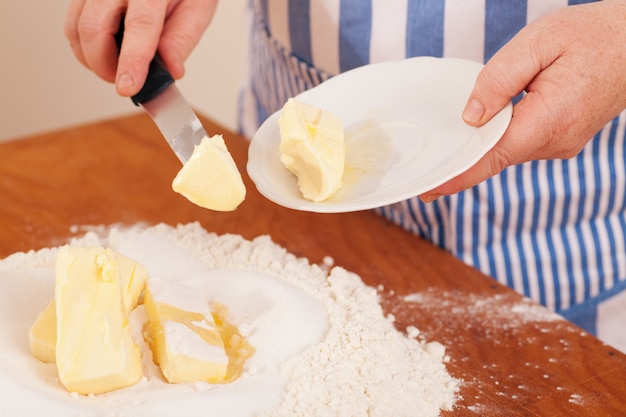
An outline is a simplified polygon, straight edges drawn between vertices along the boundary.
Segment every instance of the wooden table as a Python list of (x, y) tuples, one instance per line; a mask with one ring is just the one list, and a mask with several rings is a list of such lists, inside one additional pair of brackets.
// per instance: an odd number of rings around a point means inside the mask
[[(249, 239), (265, 234), (294, 254), (318, 263), (330, 255), (336, 264), (356, 273), (368, 284), (380, 288), (383, 308), (394, 315), (398, 329), (413, 325), (420, 329), (424, 338), (444, 343), (450, 358), (448, 368), (452, 375), (464, 381), (456, 408), (443, 416), (626, 416), (626, 356), (563, 320), (552, 320), (548, 313), (428, 243), (396, 227), (370, 211), (340, 214), (318, 214), (294, 211), (277, 206), (262, 197), (245, 174), (247, 141), (203, 118), (208, 132), (222, 133), (244, 177), (248, 192), (245, 202), (235, 212), (219, 213), (198, 208), (171, 190), (171, 181), (181, 166), (149, 118), (141, 113), (128, 116), (0, 144), (0, 259), (14, 252), (62, 244), (71, 236), (73, 225), (184, 223), (197, 221), (210, 232), (239, 234)], [(418, 294), (419, 302), (406, 302), (407, 294)]]

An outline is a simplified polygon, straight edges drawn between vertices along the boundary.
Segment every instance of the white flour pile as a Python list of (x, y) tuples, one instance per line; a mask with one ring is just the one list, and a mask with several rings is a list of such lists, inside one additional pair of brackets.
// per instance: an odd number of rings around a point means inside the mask
[[(173, 280), (195, 287), (229, 308), (231, 320), (257, 350), (246, 365), (244, 374), (233, 383), (224, 385), (192, 384), (169, 385), (165, 383), (150, 358), (149, 351), (144, 345), (144, 379), (134, 386), (104, 395), (83, 397), (67, 393), (59, 384), (54, 366), (40, 363), (30, 356), (27, 332), (37, 315), (53, 296), (55, 248), (15, 254), (0, 262), (0, 338), (5, 345), (0, 350), (0, 415), (93, 416), (203, 416), (210, 415), (236, 417), (327, 416), (436, 417), (441, 410), (453, 408), (459, 384), (445, 369), (445, 348), (439, 343), (424, 343), (397, 331), (380, 307), (376, 290), (365, 285), (358, 276), (339, 267), (329, 268), (310, 264), (306, 259), (297, 258), (265, 236), (249, 241), (235, 235), (218, 236), (204, 231), (197, 223), (174, 228), (167, 226), (97, 229), (74, 241), (73, 245), (105, 245), (143, 263), (152, 277)], [(141, 321), (141, 309), (137, 309), (135, 320)]]

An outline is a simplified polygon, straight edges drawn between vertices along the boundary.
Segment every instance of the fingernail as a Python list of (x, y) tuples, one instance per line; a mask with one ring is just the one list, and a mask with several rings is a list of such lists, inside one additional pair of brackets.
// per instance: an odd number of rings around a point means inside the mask
[(129, 74), (128, 73), (124, 73), (119, 76), (116, 85), (116, 86), (119, 92), (130, 90), (134, 85), (134, 81), (133, 77)]
[(435, 194), (426, 194), (422, 195), (419, 197), (422, 202), (425, 203), (430, 203), (442, 196), (441, 194)]
[(478, 123), (480, 119), (481, 119), (485, 112), (485, 108), (482, 103), (475, 99), (472, 99), (467, 103), (462, 115), (462, 116), (465, 121), (469, 123)]

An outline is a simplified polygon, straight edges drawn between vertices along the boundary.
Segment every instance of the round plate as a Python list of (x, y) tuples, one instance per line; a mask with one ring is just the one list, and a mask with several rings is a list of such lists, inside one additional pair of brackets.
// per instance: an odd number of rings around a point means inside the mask
[(386, 205), (419, 195), (441, 184), (468, 169), (496, 144), (507, 128), (512, 116), (512, 103), (508, 105), (486, 124), (477, 128), (466, 125), (460, 116), (482, 65), (472, 61), (447, 58), (417, 57), (404, 60), (367, 65), (345, 72), (297, 96), (298, 100), (332, 112), (339, 117), (344, 126), (346, 149), (346, 169), (342, 186), (334, 196), (324, 202), (314, 202), (304, 199), (297, 186), (297, 179), (280, 162), (280, 133), (278, 123), (279, 111), (270, 116), (255, 134), (250, 144), (247, 171), (260, 193), (273, 202), (292, 209), (315, 212), (345, 212), (369, 209)]

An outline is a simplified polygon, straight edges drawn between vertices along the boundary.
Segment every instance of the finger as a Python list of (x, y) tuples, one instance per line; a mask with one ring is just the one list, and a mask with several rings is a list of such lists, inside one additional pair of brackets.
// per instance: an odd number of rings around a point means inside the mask
[(125, 7), (125, 0), (93, 0), (84, 2), (83, 8), (77, 23), (77, 30), (82, 54), (85, 65), (97, 75), (107, 81), (113, 82), (115, 78), (115, 72), (117, 60), (117, 50), (113, 36), (118, 28), (120, 19)]
[(80, 44), (80, 41), (78, 29), (78, 22), (82, 12), (85, 0), (72, 0), (68, 8), (66, 14), (64, 26), (64, 33), (70, 44), (72, 50), (79, 62), (85, 66), (87, 66)]
[(175, 9), (170, 12), (163, 29), (163, 33), (158, 48), (159, 54), (168, 69), (174, 78), (178, 79), (182, 77), (184, 73), (184, 63), (198, 42), (211, 21), (217, 5), (217, 0), (189, 0), (191, 1), (180, 2)]
[[(123, 39), (117, 62), (117, 69), (115, 77), (117, 93), (123, 96), (131, 96), (137, 93), (144, 84), (148, 70), (149, 64), (155, 55), (166, 15), (167, 0), (138, 0), (129, 3), (125, 14)], [(113, 36), (109, 37), (113, 42)]]
[(479, 126), (484, 124), (509, 103), (511, 99), (521, 93), (532, 80), (547, 64), (542, 62), (542, 53), (537, 41), (529, 38), (523, 30), (492, 57), (483, 68), (478, 75), (463, 112), (463, 117), (466, 123), (473, 126)]

